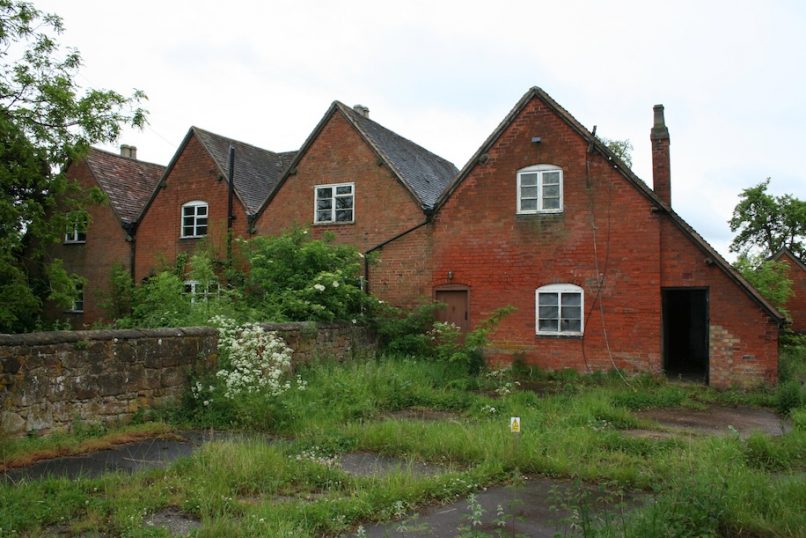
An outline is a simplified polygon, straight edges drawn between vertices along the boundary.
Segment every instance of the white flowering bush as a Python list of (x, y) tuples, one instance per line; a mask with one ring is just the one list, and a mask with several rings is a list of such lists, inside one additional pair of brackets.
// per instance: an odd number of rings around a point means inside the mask
[(219, 348), (221, 367), (216, 373), (216, 377), (224, 383), (224, 397), (232, 399), (251, 393), (261, 393), (271, 396), (277, 396), (289, 389), (291, 385), (289, 378), (292, 350), (275, 332), (268, 332), (255, 323), (237, 324), (233, 320), (217, 316), (212, 322), (219, 327)]

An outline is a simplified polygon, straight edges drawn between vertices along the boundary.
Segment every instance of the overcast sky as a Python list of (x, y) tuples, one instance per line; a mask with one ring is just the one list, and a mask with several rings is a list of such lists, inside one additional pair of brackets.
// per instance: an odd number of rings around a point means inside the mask
[(740, 191), (772, 176), (771, 191), (806, 197), (806, 98), (806, 2), (766, 1), (626, 2), (540, 1), (515, 2), (369, 1), (141, 1), (35, 0), (37, 8), (62, 15), (67, 28), (60, 41), (80, 50), (84, 63), (79, 82), (85, 86), (129, 92), (134, 88), (147, 92), (150, 125), (143, 132), (126, 132), (120, 143), (136, 145), (141, 159), (167, 165), (191, 124), (277, 152), (299, 148), (333, 100), (369, 106), (373, 119), (462, 167), (529, 87), (541, 86), (590, 130), (596, 124), (599, 135), (632, 141), (634, 171), (651, 185), (650, 131), (653, 104), (664, 103), (671, 137), (673, 207), (725, 256), (732, 235), (727, 224)]

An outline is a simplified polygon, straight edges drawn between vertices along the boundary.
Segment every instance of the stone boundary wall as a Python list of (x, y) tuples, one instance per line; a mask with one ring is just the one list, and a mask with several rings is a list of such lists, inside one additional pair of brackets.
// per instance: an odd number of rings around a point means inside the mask
[[(142, 408), (176, 402), (186, 389), (189, 373), (195, 368), (213, 367), (217, 358), (218, 332), (213, 327), (163, 329), (71, 331), (45, 332), (14, 335), (0, 335), (0, 434), (44, 433), (68, 428), (72, 422), (108, 423), (127, 420)], [(262, 324), (265, 330), (278, 332), (294, 351), (292, 361), (296, 366), (319, 356), (346, 360), (360, 353), (375, 352), (375, 345), (365, 329), (346, 324), (326, 323)]]

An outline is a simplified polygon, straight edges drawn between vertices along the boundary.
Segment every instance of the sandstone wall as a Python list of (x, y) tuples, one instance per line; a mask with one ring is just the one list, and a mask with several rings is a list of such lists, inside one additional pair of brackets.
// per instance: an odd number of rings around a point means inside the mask
[[(65, 429), (74, 420), (105, 423), (126, 420), (141, 408), (175, 402), (187, 387), (188, 375), (194, 367), (215, 365), (218, 335), (214, 328), (197, 328), (47, 332), (16, 335), (0, 335), (0, 433), (17, 434)], [(341, 324), (264, 324), (266, 330), (277, 331), (294, 351), (293, 364), (301, 364), (317, 356), (347, 359), (366, 350), (374, 352), (374, 345), (363, 329)]]

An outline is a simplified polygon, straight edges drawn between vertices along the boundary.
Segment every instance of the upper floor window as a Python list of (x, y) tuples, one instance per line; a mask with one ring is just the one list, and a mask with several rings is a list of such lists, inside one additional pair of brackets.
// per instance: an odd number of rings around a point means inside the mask
[(536, 332), (540, 335), (579, 335), (583, 334), (584, 316), (583, 304), (584, 300), (584, 293), (581, 287), (571, 284), (552, 284), (536, 289)]
[(520, 170), (517, 174), (517, 213), (522, 214), (545, 213), (558, 213), (563, 211), (563, 172), (559, 167), (551, 165), (535, 165)]
[(315, 217), (314, 222), (318, 224), (323, 223), (350, 223), (354, 222), (354, 183), (345, 183), (341, 184), (321, 185), (315, 186)]
[(86, 238), (87, 220), (83, 217), (77, 217), (71, 219), (66, 226), (64, 239), (64, 243), (86, 243)]
[(207, 235), (208, 215), (208, 203), (201, 201), (193, 201), (183, 204), (182, 209), (181, 238), (187, 238), (204, 237)]

